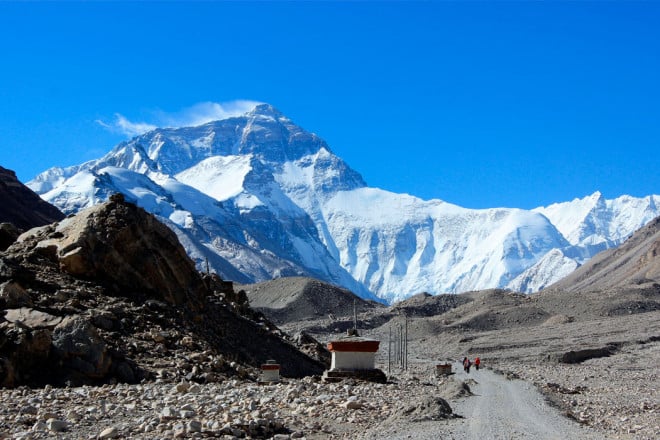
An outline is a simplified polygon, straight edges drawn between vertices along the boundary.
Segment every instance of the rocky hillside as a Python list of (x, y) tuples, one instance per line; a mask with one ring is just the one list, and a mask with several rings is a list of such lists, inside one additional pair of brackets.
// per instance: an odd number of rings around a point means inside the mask
[(45, 225), (62, 219), (64, 215), (59, 209), (41, 199), (38, 195), (21, 183), (17, 178), (15, 173), (11, 170), (6, 169), (0, 166), (0, 223), (6, 222), (11, 223), (19, 229), (26, 230), (33, 227)]
[(379, 303), (364, 300), (347, 290), (318, 280), (302, 277), (291, 277), (277, 279), (262, 283), (241, 286), (246, 292), (252, 307), (265, 313), (270, 319), (279, 324), (316, 318), (325, 316), (334, 317), (353, 317), (354, 306), (360, 311), (377, 308), (381, 309), (385, 307)]
[(644, 227), (633, 234), (629, 239), (616, 249), (611, 249), (600, 253), (583, 266), (567, 277), (549, 287), (548, 290), (562, 290), (574, 292), (589, 290), (600, 290), (649, 284), (660, 283), (660, 217), (657, 217)]
[(284, 376), (296, 377), (323, 372), (324, 365), (301, 352), (291, 343), (283, 339), (280, 331), (260, 314), (249, 309), (243, 293), (235, 294), (231, 285), (214, 276), (201, 276), (172, 231), (142, 209), (124, 201), (122, 196), (115, 196), (108, 202), (91, 208), (57, 223), (30, 230), (0, 255), (0, 386), (101, 383), (118, 381), (133, 382), (153, 378), (173, 380), (215, 381), (230, 376), (255, 377), (255, 367), (269, 359), (279, 360)]

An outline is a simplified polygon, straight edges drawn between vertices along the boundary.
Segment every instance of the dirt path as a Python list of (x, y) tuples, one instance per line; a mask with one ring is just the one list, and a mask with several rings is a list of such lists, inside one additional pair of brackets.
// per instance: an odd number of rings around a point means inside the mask
[(417, 439), (520, 439), (561, 440), (574, 438), (585, 439), (604, 439), (602, 433), (597, 433), (565, 417), (555, 408), (548, 405), (544, 398), (532, 385), (520, 380), (509, 380), (487, 369), (476, 371), (473, 367), (467, 375), (458, 362), (454, 367), (454, 379), (468, 383), (474, 395), (449, 402), (454, 412), (462, 418), (445, 421), (413, 422), (402, 420), (385, 424), (377, 429), (365, 434), (364, 438)]
[(597, 435), (577, 423), (564, 417), (558, 410), (548, 405), (544, 398), (531, 384), (518, 380), (509, 380), (487, 369), (476, 370), (471, 368), (469, 375), (455, 365), (459, 372), (454, 376), (458, 379), (469, 382), (473, 396), (461, 400), (455, 404), (454, 412), (464, 417), (464, 423), (460, 423), (458, 431), (466, 438), (495, 439), (535, 439), (562, 440), (568, 438), (602, 438), (602, 434)]

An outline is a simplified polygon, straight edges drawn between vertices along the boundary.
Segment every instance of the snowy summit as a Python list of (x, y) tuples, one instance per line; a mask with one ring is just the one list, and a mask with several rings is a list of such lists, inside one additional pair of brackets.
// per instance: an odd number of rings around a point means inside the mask
[(397, 301), (423, 291), (435, 294), (501, 287), (528, 292), (536, 291), (565, 276), (600, 250), (616, 246), (641, 226), (660, 214), (656, 194), (641, 198), (625, 196), (606, 201), (599, 193), (580, 199), (530, 210), (500, 208), (471, 210), (438, 200), (426, 200), (369, 187), (319, 136), (306, 131), (268, 104), (261, 104), (245, 114), (193, 127), (156, 129), (120, 144), (100, 159), (72, 167), (48, 169), (27, 185), (67, 214), (107, 200), (110, 194), (117, 192), (151, 212), (172, 228), (200, 269), (205, 268), (205, 260), (221, 277), (246, 284), (286, 276), (310, 276), (345, 287), (366, 298)]

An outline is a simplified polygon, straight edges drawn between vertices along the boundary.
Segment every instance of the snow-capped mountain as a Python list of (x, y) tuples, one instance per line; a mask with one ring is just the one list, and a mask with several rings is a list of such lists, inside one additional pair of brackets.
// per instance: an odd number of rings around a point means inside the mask
[(649, 196), (641, 198), (636, 198), (625, 195), (612, 200), (606, 200), (599, 191), (582, 199), (575, 199), (570, 202), (560, 203), (533, 209), (547, 217), (573, 246), (588, 248), (587, 255), (593, 255), (602, 250), (617, 246), (635, 231), (658, 215), (658, 196)]
[(617, 245), (636, 229), (659, 214), (657, 195), (639, 199), (625, 196), (608, 202), (598, 194), (583, 199), (533, 210), (507, 209), (470, 210), (438, 200), (425, 201), (406, 194), (397, 194), (370, 187), (317, 136), (302, 129), (272, 107), (263, 103), (244, 115), (193, 127), (157, 129), (122, 143), (100, 159), (69, 168), (53, 168), (38, 176), (27, 185), (67, 214), (107, 199), (112, 192), (119, 192), (165, 221), (176, 233), (201, 270), (208, 264), (224, 278), (242, 282), (256, 282), (289, 275), (311, 276), (346, 287), (364, 297), (395, 301), (423, 291), (434, 293), (455, 292), (494, 287), (515, 287), (524, 291), (534, 291), (553, 282), (592, 256), (596, 250)]

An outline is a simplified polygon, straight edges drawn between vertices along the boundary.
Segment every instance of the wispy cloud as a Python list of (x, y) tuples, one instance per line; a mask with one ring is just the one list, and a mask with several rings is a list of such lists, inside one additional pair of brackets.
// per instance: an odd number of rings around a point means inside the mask
[(207, 102), (197, 103), (192, 106), (173, 113), (164, 112), (159, 110), (154, 112), (150, 122), (133, 122), (121, 114), (115, 113), (113, 122), (108, 122), (101, 120), (96, 120), (97, 123), (108, 130), (126, 135), (130, 137), (145, 133), (159, 127), (175, 127), (198, 126), (215, 120), (219, 120), (242, 115), (252, 110), (252, 109), (261, 102), (245, 100), (238, 100), (224, 103)]
[(242, 115), (252, 110), (257, 105), (261, 102), (245, 100), (237, 100), (225, 103), (206, 102), (198, 103), (173, 114), (161, 113), (160, 118), (168, 127), (198, 126), (215, 120), (219, 120)]
[(158, 126), (142, 122), (132, 122), (122, 115), (116, 112), (114, 121), (107, 123), (101, 120), (96, 120), (96, 122), (105, 128), (111, 131), (116, 132), (130, 136), (134, 136), (145, 133), (154, 129)]

